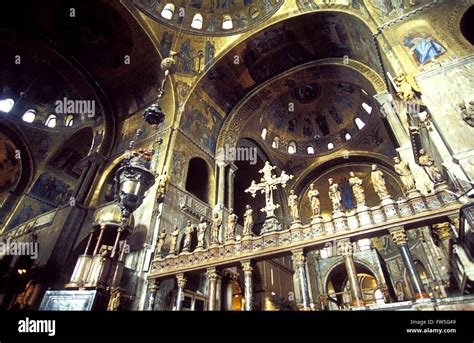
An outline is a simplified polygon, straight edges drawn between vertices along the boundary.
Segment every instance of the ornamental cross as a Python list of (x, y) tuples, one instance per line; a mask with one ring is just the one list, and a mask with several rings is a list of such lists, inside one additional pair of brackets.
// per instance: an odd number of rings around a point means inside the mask
[(266, 206), (260, 210), (266, 213), (267, 218), (274, 217), (274, 210), (281, 206), (278, 204), (274, 204), (273, 197), (273, 190), (275, 190), (277, 185), (281, 184), (282, 188), (286, 186), (287, 181), (293, 178), (293, 175), (287, 175), (284, 170), (279, 177), (272, 175), (272, 170), (276, 168), (275, 166), (271, 166), (267, 160), (264, 167), (258, 172), (264, 175), (263, 176), (260, 183), (256, 183), (253, 179), (249, 188), (244, 191), (251, 194), (254, 198), (259, 190), (263, 194), (265, 194)]

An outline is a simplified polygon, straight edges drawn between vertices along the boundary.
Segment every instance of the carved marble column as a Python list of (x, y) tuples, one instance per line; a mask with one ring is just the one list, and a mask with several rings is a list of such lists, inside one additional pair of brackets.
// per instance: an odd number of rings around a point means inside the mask
[(176, 275), (178, 289), (176, 301), (176, 311), (181, 311), (182, 309), (182, 305), (184, 298), (184, 289), (186, 285), (187, 280), (183, 273), (181, 273)]
[(100, 251), (99, 250), (102, 240), (104, 231), (106, 227), (106, 225), (105, 224), (101, 224), (100, 227), (100, 229), (96, 244), (92, 255), (93, 256), (98, 255), (96, 254)]
[(95, 152), (86, 157), (86, 164), (81, 174), (80, 179), (74, 191), (73, 196), (75, 200), (81, 203), (85, 201), (88, 194), (91, 189), (92, 184), (99, 168), (102, 163), (107, 159), (100, 154)]
[(225, 192), (225, 169), (227, 164), (223, 161), (219, 161), (217, 162), (218, 170), (218, 197), (217, 202), (223, 206), (224, 208)]
[(408, 275), (410, 279), (415, 295), (416, 299), (420, 299), (429, 298), (429, 296), (425, 289), (417, 270), (409, 249), (407, 236), (404, 227), (396, 227), (389, 230), (393, 241), (397, 245)]
[(391, 94), (387, 92), (377, 94), (374, 98), (379, 102), (388, 121), (393, 133), (400, 147), (396, 149), (401, 159), (407, 163), (408, 163), (417, 183), (417, 188), (425, 192), (428, 191), (426, 184), (432, 184), (424, 171), (416, 162), (414, 156), (412, 147), (407, 129), (403, 125), (394, 105), (395, 101), (403, 102), (400, 99), (394, 100)]
[(220, 311), (222, 308), (222, 301), (221, 297), (222, 291), (222, 274), (221, 276), (218, 272), (216, 284), (216, 304), (215, 309), (216, 311)]
[(453, 236), (452, 230), (451, 230), (449, 222), (442, 222), (444, 223), (434, 224), (432, 227), (435, 234), (441, 242), (443, 246), (443, 249), (445, 253), (447, 258), (449, 259), (450, 251), (450, 241)]
[(229, 209), (234, 208), (234, 185), (235, 173), (237, 169), (237, 168), (232, 162), (229, 166), (228, 175), (228, 207)]
[(209, 284), (208, 285), (208, 311), (212, 311), (216, 310), (216, 295), (217, 283), (218, 275), (216, 271), (216, 268), (208, 268), (206, 273), (207, 275)]
[(365, 306), (365, 302), (363, 299), (362, 293), (358, 279), (355, 264), (353, 258), (353, 251), (352, 244), (350, 239), (344, 239), (337, 242), (338, 249), (344, 258), (346, 270), (351, 287), (352, 296), (353, 300), (351, 305), (355, 307), (360, 307)]
[(155, 305), (156, 295), (159, 289), (159, 283), (158, 281), (150, 280), (148, 284), (148, 293), (147, 306), (146, 310), (149, 311), (153, 311)]
[(400, 147), (411, 144), (408, 133), (401, 120), (393, 105), (394, 101), (392, 95), (388, 92), (376, 94), (374, 97), (381, 106), (381, 111), (387, 119), (394, 135), (398, 142)]
[(292, 251), (293, 257), (293, 267), (298, 276), (298, 281), (300, 293), (300, 297), (302, 304), (304, 310), (311, 310), (310, 303), (310, 298), (308, 286), (308, 282), (306, 272), (306, 258), (303, 250)]
[(225, 297), (225, 303), (224, 308), (226, 311), (230, 311), (232, 310), (233, 292), (232, 285), (229, 281), (226, 286)]
[(250, 260), (248, 260), (241, 262), (241, 263), (244, 274), (244, 283), (245, 307), (245, 311), (252, 311), (253, 309), (253, 280), (252, 276), (253, 268), (251, 264)]

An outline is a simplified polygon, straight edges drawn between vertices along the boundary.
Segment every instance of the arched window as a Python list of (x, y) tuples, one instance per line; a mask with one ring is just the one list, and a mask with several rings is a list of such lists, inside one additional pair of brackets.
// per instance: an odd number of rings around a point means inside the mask
[(52, 128), (54, 128), (56, 125), (57, 120), (56, 115), (52, 114), (50, 114), (47, 119), (45, 123), (46, 126)]
[(307, 147), (307, 153), (310, 154), (315, 154), (315, 152), (314, 147), (310, 145), (310, 146)]
[(365, 123), (358, 117), (355, 118), (355, 123), (360, 131), (361, 129), (362, 131), (363, 127), (365, 127)]
[(288, 153), (291, 154), (295, 154), (296, 152), (296, 143), (294, 141), (290, 141), (292, 142), (289, 142), (288, 149)]
[(469, 41), (471, 45), (474, 45), (474, 31), (472, 23), (473, 23), (474, 19), (474, 6), (471, 6), (464, 14), (461, 18), (460, 23), (460, 30), (463, 36)]
[(328, 150), (330, 150), (334, 149), (334, 145), (331, 141), (327, 146)]
[(278, 137), (274, 137), (272, 144), (272, 148), (278, 149), (279, 147), (279, 139)]
[(267, 130), (268, 129), (264, 128), (261, 133), (261, 136), (264, 141), (265, 139), (267, 134)]
[(171, 4), (169, 3), (165, 5), (161, 13), (161, 16), (164, 18), (169, 20), (172, 19), (175, 9), (175, 8), (174, 4)]
[(13, 107), (15, 102), (14, 101), (14, 100), (9, 98), (9, 99), (0, 100), (0, 111), (7, 113), (9, 113)]
[(352, 137), (349, 132), (346, 132), (344, 136), (344, 139), (347, 141), (351, 139)]
[(232, 19), (230, 15), (225, 15), (224, 14), (223, 19), (222, 29), (227, 30), (229, 30), (233, 28), (233, 24)]
[(204, 202), (209, 203), (209, 171), (207, 163), (201, 158), (195, 157), (190, 160), (188, 170), (186, 182), (186, 190)]
[(73, 126), (74, 122), (74, 116), (71, 114), (70, 114), (66, 116), (65, 121), (65, 125), (66, 127), (70, 127)]
[(367, 113), (370, 114), (372, 111), (372, 107), (366, 103), (364, 103), (366, 102), (362, 103), (362, 106)]
[(196, 13), (193, 18), (191, 25), (192, 28), (200, 30), (203, 26), (203, 18), (201, 14), (197, 13)]
[(28, 123), (33, 123), (36, 117), (36, 111), (32, 109), (28, 109), (24, 114), (23, 113), (22, 120)]

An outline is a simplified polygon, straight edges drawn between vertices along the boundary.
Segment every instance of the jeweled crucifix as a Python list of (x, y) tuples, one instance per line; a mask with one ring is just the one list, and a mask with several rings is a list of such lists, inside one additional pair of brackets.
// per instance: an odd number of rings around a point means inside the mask
[(260, 183), (256, 183), (253, 179), (249, 188), (244, 191), (250, 193), (254, 198), (259, 190), (266, 197), (266, 206), (260, 210), (266, 213), (267, 218), (274, 217), (274, 210), (279, 208), (281, 206), (278, 204), (274, 204), (273, 197), (273, 190), (275, 190), (279, 184), (283, 187), (285, 187), (288, 180), (292, 179), (294, 175), (287, 175), (284, 170), (278, 178), (276, 175), (272, 175), (272, 170), (276, 168), (275, 166), (271, 166), (267, 160), (264, 167), (258, 172), (264, 175), (263, 176)]

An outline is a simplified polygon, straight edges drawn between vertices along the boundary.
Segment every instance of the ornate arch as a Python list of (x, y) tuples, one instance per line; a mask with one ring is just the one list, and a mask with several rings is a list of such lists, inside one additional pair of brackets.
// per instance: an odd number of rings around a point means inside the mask
[(317, 77), (322, 68), (333, 67), (338, 67), (342, 70), (355, 72), (369, 82), (375, 95), (386, 91), (384, 80), (379, 74), (369, 67), (362, 63), (357, 61), (338, 58), (331, 58), (314, 61), (303, 64), (268, 80), (249, 93), (238, 103), (227, 117), (220, 132), (217, 142), (217, 151), (224, 148), (224, 145), (235, 147), (245, 123), (257, 112), (264, 109), (266, 98), (271, 98), (268, 93), (262, 93), (263, 89), (269, 90), (283, 85), (284, 79), (288, 76), (303, 77), (305, 73)]
[[(332, 273), (335, 269), (345, 263), (343, 262), (345, 261), (339, 259), (334, 262), (327, 268), (326, 269), (322, 276), (323, 284), (323, 291), (326, 295), (328, 291), (328, 283), (330, 279), (330, 277)], [(364, 260), (356, 257), (354, 257), (354, 263), (361, 265), (367, 269), (373, 274), (377, 281), (378, 286), (379, 285), (383, 285), (384, 283), (384, 278), (378, 271), (374, 271), (374, 267), (371, 264)]]

